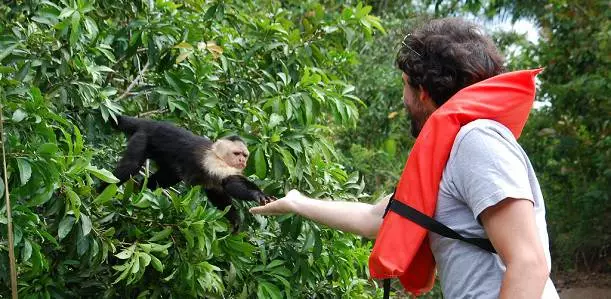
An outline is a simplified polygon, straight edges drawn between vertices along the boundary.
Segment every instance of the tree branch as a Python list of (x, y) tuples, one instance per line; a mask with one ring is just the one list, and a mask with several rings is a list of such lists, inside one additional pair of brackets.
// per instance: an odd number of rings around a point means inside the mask
[(165, 112), (166, 110), (166, 108), (161, 108), (163, 109), (159, 109), (145, 112), (141, 113), (138, 114), (138, 117), (143, 117), (152, 115)]
[(14, 250), (14, 246), (12, 213), (7, 175), (6, 158), (5, 148), (4, 143), (4, 138), (3, 117), (2, 109), (0, 109), (0, 141), (2, 149), (3, 165), (3, 173), (6, 205), (7, 221), (8, 248), (9, 254), (9, 258), (10, 274), (11, 284), (12, 298), (17, 299), (18, 296), (17, 287), (18, 289), (17, 280), (16, 263)]
[(124, 93), (120, 95), (117, 99), (118, 100), (120, 100), (126, 97), (130, 92), (136, 84), (142, 77), (144, 74), (148, 69), (149, 65), (149, 61), (147, 61), (147, 62), (139, 73), (137, 77), (133, 80), (124, 92)]

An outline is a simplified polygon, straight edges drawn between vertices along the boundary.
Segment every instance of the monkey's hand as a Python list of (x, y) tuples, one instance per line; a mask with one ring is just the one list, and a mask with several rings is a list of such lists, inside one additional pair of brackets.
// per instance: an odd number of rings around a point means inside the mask
[(223, 188), (226, 193), (231, 196), (238, 199), (242, 200), (251, 201), (255, 201), (262, 205), (266, 204), (277, 199), (273, 196), (267, 195), (262, 191), (253, 183), (244, 177), (240, 175), (233, 175), (229, 176), (223, 180)]
[(277, 198), (273, 196), (268, 195), (261, 191), (257, 191), (253, 192), (258, 194), (254, 195), (254, 196), (259, 203), (261, 205), (265, 205), (272, 202), (273, 201), (277, 200)]

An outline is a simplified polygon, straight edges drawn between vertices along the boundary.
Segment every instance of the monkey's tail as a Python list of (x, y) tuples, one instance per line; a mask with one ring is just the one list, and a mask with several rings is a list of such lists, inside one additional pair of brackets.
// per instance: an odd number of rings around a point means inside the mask
[(113, 127), (114, 128), (129, 135), (131, 135), (135, 132), (137, 131), (140, 126), (141, 120), (137, 118), (128, 116), (118, 115), (117, 118), (117, 122), (119, 123), (115, 123), (112, 119), (110, 122)]

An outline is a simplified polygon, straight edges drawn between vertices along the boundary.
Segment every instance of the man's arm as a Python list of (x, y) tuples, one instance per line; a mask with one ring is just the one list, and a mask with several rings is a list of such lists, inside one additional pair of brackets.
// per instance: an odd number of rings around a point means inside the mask
[(331, 201), (308, 198), (296, 190), (290, 190), (285, 197), (262, 206), (250, 208), (250, 212), (254, 214), (271, 215), (278, 215), (290, 213), (295, 213), (314, 221), (342, 231), (354, 233), (368, 238), (375, 239), (382, 222), (382, 217), (391, 195), (386, 196), (380, 200), (375, 204), (370, 204), (357, 202)]
[(506, 266), (506, 271), (502, 283), (499, 298), (540, 298), (549, 274), (543, 247), (539, 238), (535, 221), (535, 215), (532, 202), (528, 200), (510, 198), (506, 198), (499, 203), (486, 209), (480, 214), (480, 218), (489, 238)]

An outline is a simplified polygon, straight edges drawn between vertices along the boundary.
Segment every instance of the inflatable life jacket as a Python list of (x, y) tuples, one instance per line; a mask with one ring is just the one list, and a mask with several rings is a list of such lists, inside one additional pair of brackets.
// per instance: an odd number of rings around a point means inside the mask
[[(535, 97), (535, 77), (542, 69), (533, 69), (504, 73), (469, 86), (459, 91), (433, 113), (429, 117), (418, 136), (407, 161), (391, 202), (398, 202), (400, 206), (410, 207), (429, 218), (434, 215), (438, 196), (438, 189), (443, 172), (456, 136), (462, 126), (476, 119), (492, 119), (506, 126), (518, 139), (530, 113)], [(415, 295), (419, 295), (430, 290), (433, 286), (435, 275), (435, 261), (429, 245), (426, 229), (401, 215), (389, 204), (368, 262), (372, 279), (385, 279), (398, 277), (406, 290)]]

